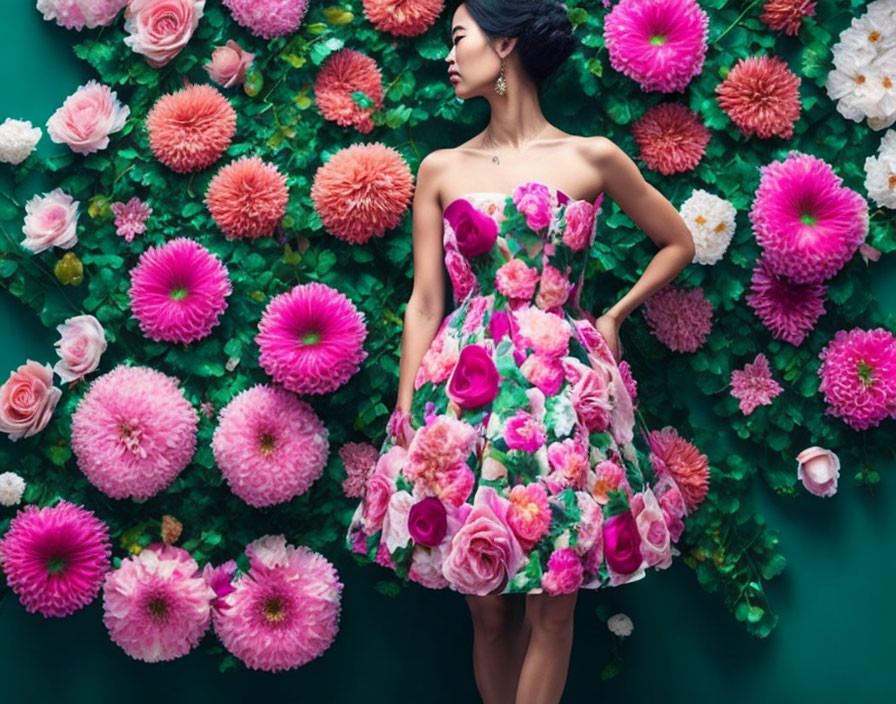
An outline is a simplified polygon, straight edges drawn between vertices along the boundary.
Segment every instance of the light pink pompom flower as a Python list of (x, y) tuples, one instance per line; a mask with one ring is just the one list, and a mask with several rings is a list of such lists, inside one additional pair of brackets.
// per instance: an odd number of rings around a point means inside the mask
[(816, 496), (829, 497), (836, 493), (840, 470), (840, 458), (830, 450), (816, 446), (812, 446), (801, 451), (796, 458), (798, 464), (797, 475), (806, 489)]
[(750, 292), (744, 297), (747, 303), (774, 337), (796, 346), (800, 345), (808, 332), (812, 330), (820, 317), (825, 312), (826, 286), (821, 283), (796, 284), (784, 277), (774, 274), (761, 257), (756, 263), (751, 279)]
[(679, 352), (694, 352), (704, 344), (711, 330), (713, 312), (712, 305), (705, 296), (701, 287), (684, 290), (669, 284), (646, 300), (644, 314), (650, 330), (657, 339), (671, 350)]
[(151, 207), (134, 195), (127, 203), (117, 201), (110, 204), (110, 209), (114, 215), (114, 222), (117, 235), (124, 237), (126, 242), (130, 242), (134, 239), (135, 235), (142, 234), (146, 229), (145, 221), (153, 211)]
[(25, 203), (26, 213), (22, 230), (26, 237), (20, 244), (35, 254), (54, 246), (70, 250), (77, 242), (77, 225), (79, 213), (79, 203), (59, 187), (47, 193), (36, 194)]
[(109, 135), (122, 129), (130, 113), (130, 108), (117, 100), (117, 93), (108, 86), (91, 79), (66, 98), (61, 107), (56, 110), (46, 123), (49, 136), (54, 142), (67, 144), (72, 151), (81, 154), (89, 154), (106, 148), (109, 144)]
[(169, 62), (186, 46), (196, 29), (204, 10), (205, 0), (129, 0), (125, 13), (125, 30), (128, 34), (123, 42), (135, 52), (145, 56), (147, 64), (154, 68), (160, 68)]
[(230, 488), (235, 494), (252, 506), (263, 507), (284, 502), (304, 493), (322, 473), (327, 461), (329, 446), (327, 429), (310, 405), (283, 388), (257, 384), (236, 395), (219, 413), (219, 423), (212, 440), (212, 448), (215, 460)]
[(311, 282), (274, 297), (263, 312), (255, 340), (260, 347), (259, 364), (277, 382), (297, 393), (323, 394), (336, 390), (358, 371), (360, 364), (369, 355), (362, 347), (367, 332), (363, 311), (359, 311), (349, 298), (334, 288), (320, 282)]
[(350, 498), (362, 498), (366, 487), (366, 480), (375, 467), (379, 457), (379, 451), (374, 445), (364, 442), (346, 442), (338, 449), (337, 453), (345, 466), (346, 476), (342, 483), (343, 494)]
[(234, 20), (240, 25), (248, 29), (256, 36), (268, 39), (293, 33), (300, 27), (308, 7), (308, 0), (223, 0), (223, 4), (229, 9)]
[(250, 562), (249, 572), (241, 574), (233, 583), (234, 591), (219, 596), (221, 607), (213, 610), (214, 629), (225, 648), (251, 669), (275, 672), (296, 668), (322, 655), (332, 643), (338, 631), (343, 585), (335, 568), (325, 557), (303, 545), (295, 546), (288, 544), (284, 535), (267, 535), (250, 543), (245, 549)]
[(838, 330), (831, 341), (821, 350), (819, 357), (822, 361), (818, 373), (821, 380), (819, 387), (828, 405), (825, 414), (841, 418), (855, 430), (864, 430), (873, 426), (878, 426), (883, 419), (896, 416), (896, 338), (893, 333), (883, 328), (868, 330), (856, 328), (849, 331)]
[(842, 180), (825, 161), (813, 155), (791, 151), (783, 161), (775, 161), (760, 167), (760, 182), (749, 214), (756, 240), (763, 250), (762, 257), (772, 272), (801, 284), (821, 282), (834, 276), (856, 252), (868, 233), (869, 225), (868, 204), (860, 194), (842, 185)]
[(246, 76), (246, 72), (255, 57), (254, 53), (244, 50), (235, 40), (228, 40), (224, 46), (216, 47), (212, 53), (211, 61), (203, 65), (212, 80), (226, 89), (244, 83)]
[(35, 9), (43, 15), (44, 20), (55, 20), (57, 24), (63, 27), (80, 31), (85, 27), (92, 28), (100, 26), (107, 26), (113, 23), (121, 9), (127, 5), (128, 0), (37, 0)]
[(744, 370), (732, 370), (730, 383), (732, 396), (739, 399), (739, 408), (745, 416), (750, 414), (760, 405), (770, 405), (773, 398), (782, 392), (783, 388), (772, 378), (768, 360), (764, 354), (759, 352), (753, 362), (745, 365)]
[(112, 498), (146, 499), (167, 487), (190, 461), (195, 451), (198, 414), (181, 390), (178, 380), (149, 367), (119, 365), (107, 373), (94, 379), (72, 415), (71, 445), (79, 466), (92, 484)]
[(211, 622), (211, 602), (217, 595), (204, 579), (197, 563), (187, 551), (181, 548), (157, 543), (144, 548), (139, 554), (123, 559), (120, 567), (107, 573), (103, 586), (104, 623), (112, 640), (132, 658), (150, 663), (173, 660), (186, 654), (196, 646), (206, 632)]
[(11, 373), (7, 380), (0, 388), (0, 431), (8, 434), (9, 439), (13, 441), (34, 435), (46, 427), (61, 396), (61, 390), (53, 385), (53, 372), (49, 364), (42, 365), (30, 359)]
[(54, 344), (61, 359), (54, 365), (54, 370), (63, 381), (68, 382), (79, 380), (98, 367), (101, 356), (108, 346), (103, 326), (95, 316), (88, 314), (68, 318), (56, 328), (61, 337)]
[(607, 15), (604, 22), (604, 35), (612, 67), (637, 81), (645, 92), (655, 91), (672, 92), (683, 90), (702, 69), (707, 49), (708, 17), (695, 0), (621, 0)]
[(28, 612), (41, 614), (45, 617), (60, 617), (70, 615), (90, 603), (99, 593), (103, 578), (110, 565), (111, 546), (108, 525), (84, 507), (70, 503), (63, 499), (53, 507), (39, 507), (33, 504), (26, 505), (12, 518), (8, 530), (0, 541), (0, 562), (8, 584)]

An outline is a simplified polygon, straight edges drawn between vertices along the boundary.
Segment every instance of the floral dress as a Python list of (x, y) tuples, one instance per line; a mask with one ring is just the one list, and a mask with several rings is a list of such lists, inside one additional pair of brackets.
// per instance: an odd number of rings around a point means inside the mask
[(374, 562), (428, 588), (448, 588), (464, 594), (570, 593), (578, 589), (620, 585), (644, 577), (648, 567), (669, 567), (688, 510), (672, 474), (652, 452), (646, 435), (634, 437), (635, 384), (625, 362), (619, 363), (579, 302), (584, 267), (596, 232), (602, 193), (595, 203), (575, 199), (536, 181), (517, 186), (512, 194), (475, 192), (454, 200), (444, 209), (444, 256), (457, 306), (444, 320), (422, 360), (414, 382), (415, 392), (410, 414), (393, 413), (378, 457), (344, 539), (359, 564)]

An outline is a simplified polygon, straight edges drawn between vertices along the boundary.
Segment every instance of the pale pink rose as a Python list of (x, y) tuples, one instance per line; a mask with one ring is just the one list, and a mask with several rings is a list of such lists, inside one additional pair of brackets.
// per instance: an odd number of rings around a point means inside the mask
[(91, 79), (66, 98), (61, 107), (56, 110), (47, 122), (47, 131), (52, 140), (57, 143), (66, 143), (75, 153), (88, 154), (106, 148), (109, 143), (109, 135), (122, 129), (130, 113), (129, 107), (120, 103), (117, 98), (117, 93), (108, 86)]
[(374, 470), (367, 479), (361, 519), (365, 532), (369, 535), (382, 528), (383, 523), (390, 499), (396, 488), (396, 480), (400, 470), (407, 458), (407, 450), (399, 445), (394, 445), (380, 457)]
[(562, 305), (568, 300), (572, 285), (565, 274), (547, 262), (543, 267), (537, 295), (535, 301), (537, 307), (543, 310), (548, 310)]
[(224, 46), (215, 48), (212, 54), (211, 61), (203, 65), (212, 80), (225, 88), (241, 84), (245, 81), (246, 71), (256, 54), (243, 50), (235, 40), (228, 40)]
[(411, 537), (408, 526), (408, 517), (411, 507), (416, 502), (408, 491), (396, 491), (390, 498), (384, 519), (382, 537), (389, 551), (393, 552), (398, 548), (406, 546)]
[(80, 379), (97, 368), (102, 354), (108, 348), (103, 325), (92, 315), (86, 314), (68, 318), (56, 328), (62, 337), (54, 343), (61, 360), (54, 365), (54, 370), (63, 381), (68, 382)]
[(563, 362), (566, 379), (572, 384), (571, 397), (571, 402), (581, 423), (591, 432), (603, 432), (609, 427), (610, 417), (613, 406), (611, 399), (609, 384), (605, 376), (593, 368), (586, 366), (573, 357), (564, 357)]
[(25, 205), (26, 213), (22, 230), (26, 237), (21, 244), (35, 254), (54, 246), (64, 249), (69, 249), (77, 243), (77, 224), (80, 204), (58, 187), (51, 192), (33, 196)]
[(541, 584), (546, 593), (553, 595), (574, 593), (581, 586), (583, 579), (583, 567), (581, 558), (576, 552), (574, 548), (568, 547), (552, 551), (548, 561), (548, 571), (542, 575)]
[(589, 245), (594, 226), (594, 206), (586, 200), (577, 200), (568, 204), (565, 211), (566, 226), (561, 240), (572, 250), (579, 251)]
[(99, 26), (107, 26), (113, 23), (119, 11), (127, 4), (127, 0), (37, 0), (36, 9), (41, 12), (45, 20), (56, 20), (57, 24), (63, 27), (80, 31), (85, 27), (92, 28)]
[(454, 298), (455, 302), (459, 302), (465, 298), (472, 292), (478, 288), (478, 283), (470, 265), (467, 259), (457, 251), (448, 248), (445, 253), (445, 263), (452, 285)]
[(648, 487), (644, 491), (634, 494), (630, 504), (642, 541), (641, 546), (641, 552), (648, 566), (654, 566), (658, 569), (664, 569), (670, 566), (672, 561), (670, 533), (666, 524), (664, 515), (652, 490)]
[(550, 191), (546, 185), (536, 182), (527, 182), (516, 187), (512, 193), (513, 202), (519, 212), (524, 214), (528, 226), (533, 230), (538, 231), (548, 226), (552, 218), (552, 203)]
[(0, 431), (8, 433), (10, 440), (15, 441), (20, 438), (32, 436), (45, 428), (61, 396), (61, 390), (52, 385), (53, 373), (49, 364), (43, 365), (29, 359), (10, 374), (9, 378), (0, 388)]
[(840, 461), (838, 456), (830, 450), (815, 446), (802, 450), (797, 457), (798, 467), (797, 473), (805, 488), (816, 496), (829, 497), (836, 494), (840, 468)]
[(525, 378), (542, 392), (546, 396), (552, 396), (558, 393), (564, 382), (564, 371), (562, 363), (555, 356), (547, 356), (536, 353), (527, 356), (520, 367), (520, 371)]
[(530, 300), (533, 295), (540, 276), (537, 269), (529, 266), (521, 259), (513, 258), (497, 269), (495, 276), (495, 287), (501, 294), (510, 299)]
[(123, 40), (133, 51), (144, 55), (148, 64), (154, 68), (158, 68), (170, 62), (187, 44), (197, 27), (204, 10), (205, 0), (131, 0), (125, 12), (125, 30), (129, 35)]

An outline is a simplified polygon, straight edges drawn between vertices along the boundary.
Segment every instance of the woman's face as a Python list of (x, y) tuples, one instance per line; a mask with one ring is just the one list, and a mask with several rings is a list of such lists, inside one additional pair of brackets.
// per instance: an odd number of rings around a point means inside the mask
[(451, 38), (452, 48), (445, 60), (448, 64), (449, 78), (458, 97), (467, 98), (485, 93), (494, 81), (500, 69), (501, 60), (494, 47), (489, 43), (488, 38), (475, 22), (467, 10), (466, 3), (461, 3), (453, 14)]

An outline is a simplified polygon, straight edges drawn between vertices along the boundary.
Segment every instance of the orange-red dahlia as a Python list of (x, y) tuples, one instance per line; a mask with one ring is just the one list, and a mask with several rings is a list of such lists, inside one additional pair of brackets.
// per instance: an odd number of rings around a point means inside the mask
[[(320, 70), (314, 85), (315, 103), (325, 119), (334, 121), (341, 126), (353, 125), (360, 133), (368, 133), (373, 129), (372, 112), (383, 107), (382, 75), (374, 59), (352, 49), (343, 49), (329, 57)], [(354, 99), (352, 95), (356, 91), (362, 91), (373, 103), (370, 107), (361, 107)]]
[(444, 0), (363, 0), (364, 15), (379, 30), (401, 36), (416, 36), (426, 31), (433, 23), (444, 7)]
[(363, 244), (372, 237), (382, 237), (387, 230), (397, 227), (412, 198), (413, 190), (413, 177), (409, 167), (398, 151), (381, 143), (358, 143), (340, 150), (316, 171), (310, 193), (311, 199), (325, 229), (331, 234), (352, 244)]
[(797, 36), (803, 18), (815, 15), (816, 0), (766, 0), (763, 6), (763, 11), (759, 19), (772, 29), (778, 31), (782, 31), (791, 36)]
[(236, 130), (236, 112), (228, 100), (213, 86), (206, 84), (192, 84), (177, 92), (164, 95), (156, 101), (146, 118), (146, 126), (149, 133), (149, 144), (156, 158), (174, 171), (184, 173), (203, 169), (215, 162), (228, 147)]
[(275, 165), (266, 163), (259, 156), (243, 156), (220, 169), (210, 182), (205, 197), (205, 202), (214, 221), (229, 240), (239, 237), (254, 238), (272, 235), (284, 215), (288, 198), (288, 190), (285, 176), (279, 172)]
[(732, 68), (723, 82), (716, 86), (717, 99), (720, 106), (743, 133), (749, 137), (754, 134), (761, 138), (777, 136), (788, 139), (793, 136), (794, 124), (799, 117), (801, 106), (799, 92), (801, 79), (790, 70), (786, 62), (778, 57), (760, 56), (742, 59)]
[(710, 139), (710, 132), (695, 112), (682, 104), (672, 103), (662, 103), (649, 108), (632, 126), (632, 134), (640, 150), (639, 156), (649, 168), (656, 170), (666, 175), (693, 170), (704, 155), (706, 146)]

